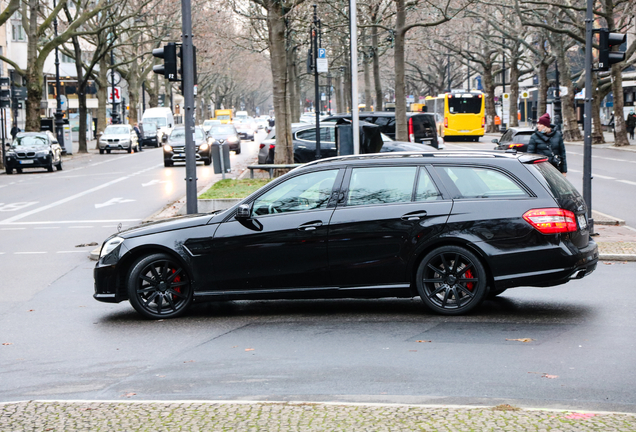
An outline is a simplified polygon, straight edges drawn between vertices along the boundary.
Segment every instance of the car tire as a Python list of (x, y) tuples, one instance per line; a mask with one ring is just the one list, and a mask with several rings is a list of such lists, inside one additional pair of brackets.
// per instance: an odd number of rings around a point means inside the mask
[(208, 158), (204, 159), (204, 165), (208, 166), (211, 165), (212, 159), (211, 154)]
[(241, 153), (241, 146), (239, 143), (239, 145), (235, 151), (236, 156), (237, 155)]
[(5, 167), (5, 171), (7, 175), (12, 175), (13, 173), (13, 168), (7, 167)]
[(171, 167), (175, 164), (174, 163), (173, 161), (164, 160), (164, 167)]
[(54, 166), (52, 161), (48, 164), (47, 168), (46, 166), (48, 172), (53, 172), (54, 170)]
[(100, 147), (99, 152), (100, 154), (104, 154), (104, 149), (101, 149)]
[(431, 251), (420, 262), (416, 275), (416, 286), (421, 299), (428, 308), (437, 313), (444, 315), (458, 315), (466, 313), (478, 306), (484, 299), (488, 291), (486, 270), (477, 256), (466, 249), (456, 246), (442, 246)]
[(111, 149), (106, 149), (106, 153), (109, 154), (111, 154)]
[(130, 153), (128, 154), (132, 153), (133, 149), (132, 145), (130, 145), (127, 149), (127, 153)]
[(143, 256), (136, 261), (129, 272), (127, 282), (127, 290), (129, 301), (136, 311), (146, 318), (153, 319), (175, 318), (183, 314), (191, 305), (193, 297), (193, 290), (187, 270), (178, 260), (169, 255), (161, 253)]
[(18, 174), (22, 174), (23, 172), (22, 168), (16, 168), (16, 173)]
[(59, 163), (56, 164), (56, 167), (57, 171), (62, 171), (63, 169), (62, 162), (61, 158), (59, 162)]

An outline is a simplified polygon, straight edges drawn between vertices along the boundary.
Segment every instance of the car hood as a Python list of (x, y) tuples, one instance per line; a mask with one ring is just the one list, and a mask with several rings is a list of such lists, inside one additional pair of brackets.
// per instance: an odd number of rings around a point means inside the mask
[(123, 133), (125, 134), (104, 134), (100, 137), (103, 139), (127, 139), (131, 136), (127, 133)]
[(34, 152), (41, 151), (45, 151), (50, 149), (50, 145), (22, 145), (18, 146), (12, 146), (9, 151), (23, 152), (36, 151)]
[(213, 215), (207, 214), (195, 214), (193, 215), (189, 215), (177, 217), (162, 221), (154, 222), (130, 228), (119, 233), (118, 235), (123, 238), (131, 238), (164, 232), (174, 230), (206, 225)]
[[(169, 139), (167, 143), (169, 145), (174, 147), (175, 146), (185, 146), (185, 139), (183, 140), (174, 140), (174, 141)], [(197, 147), (205, 143), (205, 139), (197, 139), (199, 140), (195, 140), (195, 144)]]

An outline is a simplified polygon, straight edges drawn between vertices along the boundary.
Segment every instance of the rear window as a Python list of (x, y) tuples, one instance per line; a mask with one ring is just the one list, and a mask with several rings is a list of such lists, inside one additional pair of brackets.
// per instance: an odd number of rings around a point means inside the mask
[(532, 135), (532, 131), (531, 133), (520, 133), (513, 136), (510, 140), (511, 143), (525, 144), (529, 144), (530, 139)]
[(476, 97), (454, 97), (448, 97), (448, 102), (449, 112), (452, 114), (478, 114), (481, 112), (482, 98)]
[(555, 198), (557, 198), (560, 202), (564, 200), (573, 200), (576, 198), (581, 198), (580, 194), (572, 184), (568, 181), (565, 178), (553, 165), (546, 161), (533, 165), (541, 174)]

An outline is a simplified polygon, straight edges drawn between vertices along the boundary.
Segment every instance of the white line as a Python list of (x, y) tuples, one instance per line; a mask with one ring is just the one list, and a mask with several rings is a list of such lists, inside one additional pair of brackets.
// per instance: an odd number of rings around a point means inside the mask
[(592, 177), (597, 178), (610, 180), (614, 180), (617, 178), (606, 176), (604, 176), (599, 174), (595, 174), (593, 173)]
[(581, 172), (580, 170), (572, 169), (568, 169), (568, 172), (580, 173)]
[(36, 254), (45, 254), (48, 252), (14, 252), (15, 255), (19, 255)]
[(0, 255), (4, 255), (6, 253), (4, 252), (0, 252)]
[(96, 191), (109, 187), (112, 185), (128, 179), (132, 177), (159, 167), (163, 164), (158, 164), (156, 165), (120, 178), (111, 181), (63, 199), (33, 210), (17, 215), (3, 221), (0, 221), (0, 224), (7, 224), (26, 217), (52, 208), (89, 194)]
[(632, 185), (636, 185), (636, 182), (625, 180), (616, 180), (619, 182), (628, 184)]
[(85, 253), (89, 251), (81, 250), (74, 250), (72, 251), (59, 251), (55, 252), (58, 254), (73, 253)]
[(71, 224), (94, 223), (114, 223), (133, 222), (137, 222), (143, 219), (121, 219), (119, 220), (86, 220), (64, 221), (49, 221), (27, 222), (14, 222), (8, 223), (4, 222), (0, 222), (0, 224), (21, 225), (30, 225), (53, 224)]
[(93, 226), (72, 226), (67, 228), (72, 229), (78, 229), (89, 228), (93, 228)]
[(45, 230), (58, 229), (61, 227), (36, 227), (33, 229), (40, 230)]
[(27, 228), (1, 228), (0, 230), (24, 230)]

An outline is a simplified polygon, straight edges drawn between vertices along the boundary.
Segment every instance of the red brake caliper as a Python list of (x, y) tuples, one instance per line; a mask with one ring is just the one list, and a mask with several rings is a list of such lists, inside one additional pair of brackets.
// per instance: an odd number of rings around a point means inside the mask
[[(173, 280), (173, 282), (180, 282), (181, 280), (181, 276), (177, 275)], [(179, 293), (181, 293), (181, 287), (177, 287), (173, 290)], [(176, 296), (173, 295), (173, 300), (176, 300)], [(173, 274), (177, 271), (173, 269), (172, 272)]]
[[(473, 277), (472, 272), (469, 270), (467, 270), (464, 274), (466, 279), (472, 279)], [(469, 281), (466, 285), (467, 289), (472, 290), (474, 286), (474, 283), (470, 282)]]

